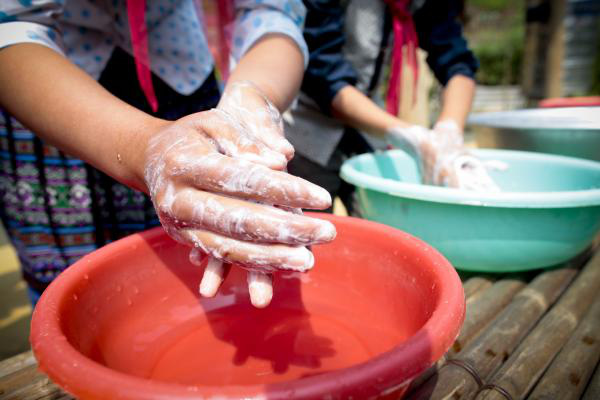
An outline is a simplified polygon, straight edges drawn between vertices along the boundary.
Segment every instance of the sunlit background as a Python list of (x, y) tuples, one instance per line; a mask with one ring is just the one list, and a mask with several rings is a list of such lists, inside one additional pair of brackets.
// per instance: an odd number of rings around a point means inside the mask
[[(462, 18), (469, 43), (479, 59), (481, 66), (477, 76), (478, 88), (473, 108), (474, 112), (507, 110), (536, 106), (542, 99), (555, 98), (600, 95), (600, 0), (467, 0)], [(26, 286), (21, 279), (17, 259), (4, 231), (0, 229), (0, 360), (29, 349), (28, 337), (31, 309), (26, 293)], [(402, 117), (417, 123), (427, 124), (434, 119), (439, 105), (439, 88), (430, 74), (424, 61), (425, 54), (421, 54), (418, 100), (415, 105), (405, 104), (402, 108)], [(402, 78), (410, 80), (410, 70)], [(338, 202), (336, 208), (339, 213), (343, 213)], [(412, 85), (403, 85), (408, 91)]]

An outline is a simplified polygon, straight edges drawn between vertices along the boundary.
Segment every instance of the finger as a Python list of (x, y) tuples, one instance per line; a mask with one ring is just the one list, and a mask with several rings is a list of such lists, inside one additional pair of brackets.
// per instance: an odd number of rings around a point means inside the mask
[(166, 212), (176, 225), (187, 227), (199, 228), (242, 240), (269, 243), (284, 243), (294, 245), (305, 245), (329, 242), (335, 238), (336, 232), (334, 225), (328, 221), (291, 213), (275, 207), (201, 191), (191, 188), (181, 189), (176, 193), (169, 209), (165, 207), (158, 207), (161, 212)]
[(285, 211), (292, 213), (296, 215), (303, 215), (301, 208), (288, 207), (284, 206), (274, 206)]
[(208, 191), (221, 193), (236, 197), (272, 204), (293, 207), (313, 209), (325, 209), (331, 206), (331, 196), (326, 190), (305, 180), (281, 171), (275, 171), (264, 166), (244, 160), (228, 157), (221, 154), (214, 153), (209, 155), (200, 156), (194, 159), (190, 159), (187, 168), (189, 168), (188, 176), (194, 179), (190, 182), (197, 188)]
[(213, 109), (203, 113), (203, 118), (190, 118), (190, 122), (205, 135), (212, 139), (217, 146), (220, 152), (231, 157), (239, 157), (255, 163), (261, 164), (274, 169), (280, 170), (286, 167), (287, 162), (287, 158), (279, 152), (275, 151), (264, 144), (261, 140), (257, 140), (247, 129), (235, 120), (232, 116), (221, 110)]
[(248, 118), (244, 119), (244, 123), (248, 128), (249, 132), (255, 137), (263, 142), (267, 146), (273, 150), (285, 156), (287, 160), (291, 160), (294, 155), (294, 146), (284, 137), (283, 121), (279, 112), (269, 101), (262, 107), (258, 107), (253, 113), (253, 118)]
[(222, 261), (214, 258), (210, 256), (206, 267), (200, 284), (199, 289), (200, 294), (204, 297), (214, 297), (224, 279), (224, 275), (225, 271)]
[(268, 147), (284, 155), (289, 160), (294, 156), (294, 149), (290, 142), (285, 139), (283, 131), (283, 123), (281, 115), (277, 109), (262, 92), (260, 89), (250, 82), (235, 82), (229, 84), (219, 104), (219, 108), (225, 110), (230, 114), (234, 116), (246, 126), (253, 136), (260, 140)]
[(454, 162), (460, 154), (460, 150), (456, 149), (440, 149), (428, 141), (424, 151), (424, 157), (423, 161), (426, 173), (426, 183), (441, 186), (447, 186), (452, 187), (457, 186), (452, 182), (456, 175), (455, 173), (456, 169)]
[(189, 259), (192, 264), (200, 267), (205, 260), (206, 258), (206, 255), (196, 248), (192, 248), (189, 255)]
[(206, 253), (225, 262), (238, 264), (246, 268), (258, 270), (264, 272), (270, 272), (280, 269), (304, 272), (312, 268), (314, 264), (314, 257), (309, 250), (301, 246), (289, 246), (277, 244), (261, 244), (237, 240), (207, 231), (194, 229), (180, 229), (173, 234), (177, 239), (197, 248)]
[(251, 302), (256, 308), (263, 308), (269, 305), (272, 299), (273, 294), (272, 279), (271, 275), (255, 271), (249, 271), (247, 277), (249, 291)]
[(479, 159), (468, 154), (457, 157), (453, 164), (455, 171), (457, 183), (457, 187), (468, 190), (479, 191), (486, 191), (499, 192), (500, 188), (496, 184), (489, 175), (484, 163)]

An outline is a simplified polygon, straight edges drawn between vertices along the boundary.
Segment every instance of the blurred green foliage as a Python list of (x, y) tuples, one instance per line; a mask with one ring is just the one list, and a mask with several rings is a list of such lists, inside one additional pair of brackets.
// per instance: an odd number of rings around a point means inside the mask
[(505, 9), (508, 3), (513, 3), (505, 0), (467, 0), (468, 5), (482, 10), (491, 11), (501, 11)]
[(468, 23), (465, 30), (465, 34), (473, 51), (480, 61), (480, 68), (477, 74), (478, 82), (485, 85), (502, 85), (519, 84), (525, 38), (525, 5), (524, 0), (466, 0), (466, 10)]
[(474, 46), (473, 50), (480, 62), (480, 68), (478, 72), (477, 78), (480, 83), (488, 85), (502, 85), (515, 84), (519, 83), (524, 43), (522, 30), (517, 28), (513, 28), (485, 42)]

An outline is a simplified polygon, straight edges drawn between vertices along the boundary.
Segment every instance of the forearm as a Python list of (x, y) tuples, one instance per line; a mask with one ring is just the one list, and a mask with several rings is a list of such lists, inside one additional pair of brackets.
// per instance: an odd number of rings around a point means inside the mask
[(408, 127), (409, 124), (388, 113), (377, 105), (369, 98), (353, 86), (347, 85), (337, 93), (332, 102), (332, 112), (336, 118), (355, 128), (360, 129), (377, 136), (384, 136), (389, 129), (397, 126)]
[(19, 44), (0, 50), (0, 104), (37, 135), (67, 153), (89, 163), (127, 185), (146, 191), (143, 179), (143, 145), (149, 132), (159, 129), (165, 122), (150, 116), (132, 107), (113, 96), (88, 75), (57, 53), (43, 46), (35, 44)]
[(303, 57), (300, 50), (293, 40), (282, 34), (267, 35), (257, 42), (241, 59), (228, 80), (228, 84), (239, 81), (249, 81), (256, 85), (280, 111), (286, 110), (296, 96), (300, 86), (304, 70)]
[(442, 109), (438, 121), (453, 120), (461, 130), (463, 129), (468, 115), (470, 111), (475, 91), (475, 81), (468, 77), (461, 75), (456, 75), (450, 79), (443, 92), (442, 97)]

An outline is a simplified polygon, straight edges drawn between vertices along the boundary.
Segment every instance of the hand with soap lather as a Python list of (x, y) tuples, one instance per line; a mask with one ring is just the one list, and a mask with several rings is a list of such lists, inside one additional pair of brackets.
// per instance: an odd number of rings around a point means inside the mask
[(415, 157), (419, 164), (424, 183), (476, 191), (499, 191), (500, 189), (490, 177), (484, 162), (469, 152), (464, 145), (462, 132), (454, 121), (450, 120), (437, 122), (432, 130), (416, 125), (394, 127), (388, 130), (386, 139), (392, 146), (406, 151)]
[(169, 124), (150, 138), (146, 155), (145, 180), (161, 222), (171, 237), (194, 248), (189, 257), (196, 264), (202, 261), (202, 255), (210, 256), (200, 287), (201, 295), (213, 297), (224, 278), (225, 270), (224, 263), (239, 266), (249, 270), (248, 281), (252, 303), (259, 308), (268, 305), (272, 297), (271, 272), (278, 270), (306, 271), (313, 267), (314, 257), (306, 246), (330, 241), (337, 235), (334, 226), (329, 222), (300, 215), (293, 208), (324, 209), (331, 205), (331, 197), (324, 189), (284, 172), (287, 161), (293, 156), (293, 147), (283, 137), (279, 112), (255, 86), (246, 82), (229, 85), (217, 109), (194, 114)]

